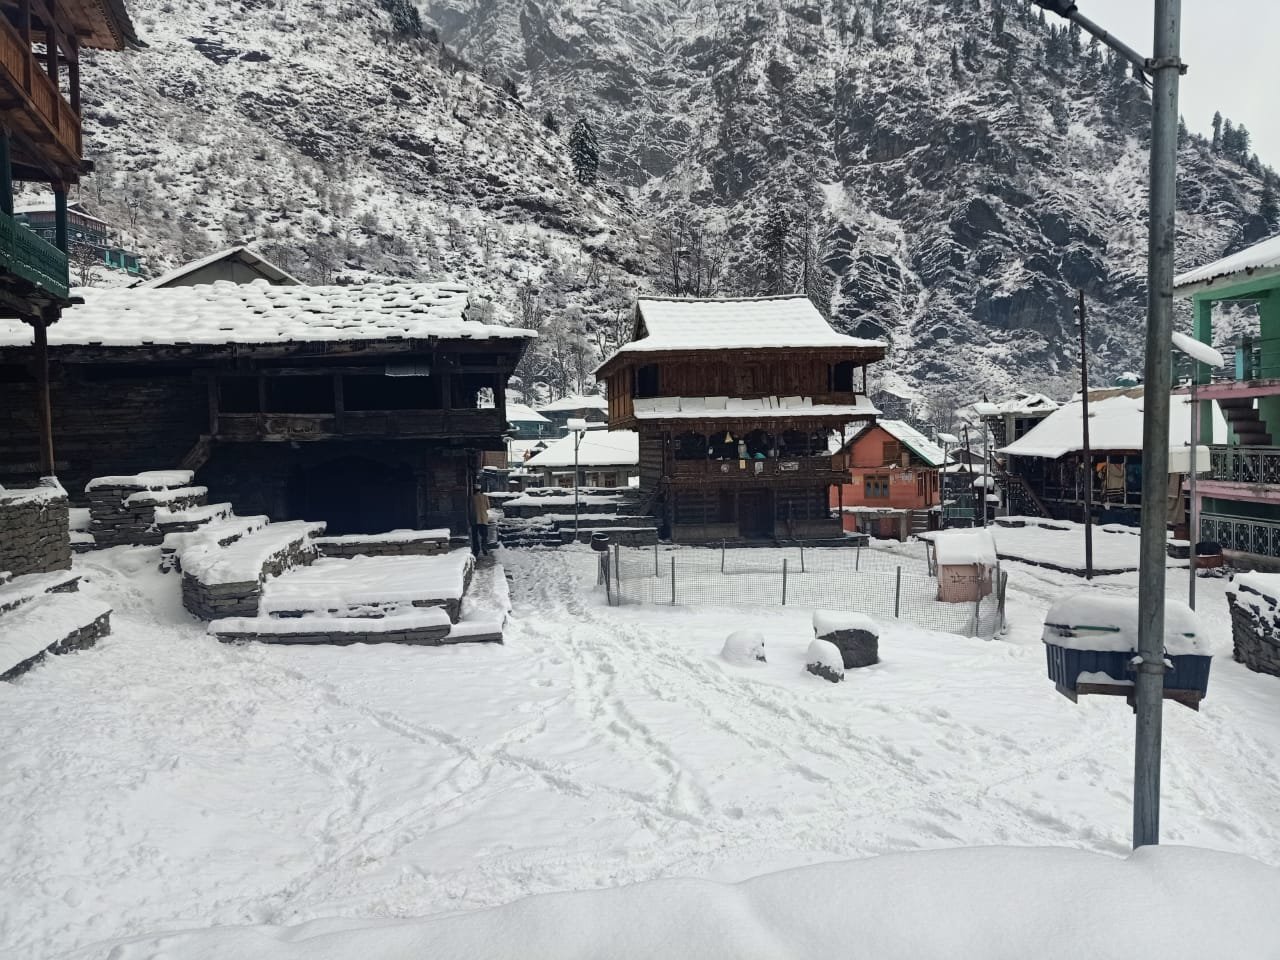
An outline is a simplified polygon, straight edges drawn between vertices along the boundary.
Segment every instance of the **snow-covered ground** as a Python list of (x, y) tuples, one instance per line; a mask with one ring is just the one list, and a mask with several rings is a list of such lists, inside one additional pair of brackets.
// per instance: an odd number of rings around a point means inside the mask
[[(502, 904), (530, 895), (688, 876), (730, 883), (784, 868), (899, 851), (992, 844), (1068, 846), (1121, 857), (1128, 852), (1133, 720), (1122, 699), (1064, 700), (1047, 680), (1039, 625), (1051, 600), (1084, 584), (1069, 575), (1011, 562), (1008, 636), (988, 642), (884, 623), (879, 662), (833, 685), (804, 672), (812, 609), (608, 608), (595, 588), (595, 558), (587, 549), (504, 553), (515, 605), (504, 646), (307, 648), (220, 645), (181, 610), (176, 576), (156, 573), (158, 550), (120, 548), (76, 557), (86, 592), (114, 605), (113, 634), (91, 652), (57, 657), (0, 691), (0, 724), (11, 733), (0, 748), (0, 853), (8, 869), (0, 919), (0, 957), (55, 957), (115, 938), (220, 924), (295, 924), (319, 918), (428, 917)], [(1280, 863), (1279, 682), (1232, 663), (1223, 581), (1204, 580), (1198, 593), (1218, 657), (1202, 712), (1166, 709), (1163, 839)], [(719, 654), (728, 633), (756, 629), (765, 636), (767, 664), (729, 664)], [(1097, 591), (1132, 596), (1136, 573), (1095, 580)], [(1172, 569), (1169, 595), (1184, 596), (1186, 571)]]

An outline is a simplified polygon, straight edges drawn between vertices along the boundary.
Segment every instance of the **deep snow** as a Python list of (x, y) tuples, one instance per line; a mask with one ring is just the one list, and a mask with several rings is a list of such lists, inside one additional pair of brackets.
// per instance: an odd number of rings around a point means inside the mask
[[(1113, 697), (1065, 701), (1046, 679), (1040, 624), (1051, 600), (1083, 583), (1064, 574), (1010, 562), (1009, 635), (985, 642), (884, 622), (878, 663), (831, 685), (803, 671), (813, 610), (608, 608), (595, 590), (595, 558), (587, 549), (505, 553), (515, 605), (504, 646), (295, 648), (220, 645), (181, 610), (177, 578), (157, 573), (158, 548), (120, 548), (76, 557), (87, 596), (108, 598), (115, 609), (113, 634), (92, 651), (59, 657), (0, 689), (0, 725), (13, 732), (0, 747), (0, 851), (9, 869), (0, 926), (0, 957), (52, 957), (115, 938), (220, 924), (295, 924), (320, 918), (426, 917), (503, 904), (524, 896), (683, 876), (731, 882), (798, 865), (920, 849), (993, 844), (1069, 846), (1120, 856), (1129, 849), (1132, 715)], [(1166, 710), (1163, 839), (1280, 862), (1279, 683), (1231, 663), (1223, 581), (1204, 580), (1198, 596), (1217, 659), (1203, 711)], [(770, 662), (739, 667), (718, 656), (728, 631), (750, 628), (764, 634)], [(1133, 595), (1136, 574), (1095, 580), (1101, 594)], [(1186, 570), (1170, 570), (1170, 597), (1184, 595)]]

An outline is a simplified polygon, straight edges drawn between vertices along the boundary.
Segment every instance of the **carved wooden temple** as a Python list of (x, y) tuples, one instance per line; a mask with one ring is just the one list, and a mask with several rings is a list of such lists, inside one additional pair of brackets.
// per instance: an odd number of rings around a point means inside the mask
[[(91, 291), (49, 331), (56, 472), (74, 499), (93, 476), (178, 467), (196, 471), (196, 481), (243, 514), (264, 514), (273, 519), (325, 520), (331, 533), (376, 533), (399, 528), (468, 528), (468, 494), (483, 450), (505, 450), (505, 386), (533, 333), (473, 320), (468, 290), (451, 283), (374, 283), (352, 286), (271, 285), (263, 281)], [(40, 472), (36, 379), (30, 375), (31, 339), (19, 322), (0, 320), (0, 483), (29, 480)]]
[(803, 295), (738, 299), (640, 299), (634, 308), (633, 337), (597, 370), (597, 377), (608, 385), (610, 428), (636, 430), (640, 436), (640, 493), (674, 542), (809, 540), (842, 538), (841, 520), (829, 507), (831, 490), (850, 481), (849, 469), (830, 451), (828, 437), (852, 421), (873, 419), (878, 413), (866, 396), (866, 366), (885, 357), (884, 344), (836, 333)]

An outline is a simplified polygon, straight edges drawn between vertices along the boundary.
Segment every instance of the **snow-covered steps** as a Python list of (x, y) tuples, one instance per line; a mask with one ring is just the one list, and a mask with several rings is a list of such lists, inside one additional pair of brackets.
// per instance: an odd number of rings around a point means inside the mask
[(321, 537), (315, 538), (315, 544), (322, 556), (335, 558), (434, 555), (449, 553), (450, 547), (450, 530), (446, 528), (425, 530), (397, 530), (379, 534), (363, 534)]
[[(594, 534), (600, 533), (609, 537), (610, 542), (629, 547), (652, 546), (660, 542), (656, 522), (647, 525), (598, 527), (594, 525), (579, 525), (576, 538), (580, 543), (590, 543)], [(562, 541), (571, 544), (575, 538), (575, 529), (570, 526), (559, 531)]]
[(46, 654), (59, 654), (88, 648), (110, 632), (110, 607), (101, 601), (92, 599), (75, 592), (55, 592), (43, 594), (0, 615), (0, 680), (10, 680), (25, 672), (42, 660)]
[(337, 617), (383, 617), (423, 608), (439, 607), (445, 610), (450, 621), (457, 621), (461, 612), (462, 601), (472, 577), (474, 561), (469, 549), (459, 549), (442, 555), (373, 557), (361, 555), (351, 559), (321, 558), (309, 566), (298, 568), (264, 584), (259, 609), (261, 614), (279, 617), (322, 615)]
[(357, 643), (390, 643), (439, 645), (447, 642), (453, 625), (442, 608), (428, 608), (381, 618), (312, 616), (289, 618), (261, 617), (237, 617), (214, 620), (208, 626), (209, 634), (224, 642), (260, 642), (282, 644), (323, 644), (346, 645)]
[(312, 537), (324, 532), (324, 524), (301, 521), (290, 522), (269, 524), (254, 532), (243, 535), (226, 547), (203, 538), (180, 551), (178, 558), (183, 574), (183, 603), (187, 610), (202, 619), (210, 620), (222, 617), (252, 616), (257, 615), (262, 582), (297, 566), (310, 564), (317, 556)]
[(219, 520), (226, 520), (233, 512), (230, 502), (204, 505), (185, 507), (157, 506), (154, 513), (154, 523), (162, 534), (166, 536), (171, 533), (191, 532), (204, 525)]
[(155, 514), (159, 507), (174, 512), (204, 505), (207, 488), (190, 485), (194, 474), (186, 470), (158, 470), (123, 476), (106, 476), (93, 479), (84, 487), (90, 503), (91, 518), (90, 531), (99, 547), (127, 544), (161, 544), (165, 533), (157, 527)]
[[(68, 570), (45, 573), (37, 573), (14, 577), (10, 576), (0, 577), (0, 615), (47, 594), (73, 592), (78, 589), (79, 575)], [(0, 621), (0, 633), (4, 631), (3, 621)]]

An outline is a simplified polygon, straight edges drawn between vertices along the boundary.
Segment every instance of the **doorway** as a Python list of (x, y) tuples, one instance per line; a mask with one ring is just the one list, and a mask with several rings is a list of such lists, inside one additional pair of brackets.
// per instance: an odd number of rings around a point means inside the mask
[(417, 527), (417, 482), (408, 464), (380, 462), (366, 457), (348, 456), (311, 465), (295, 467), (290, 480), (291, 515), (308, 520), (326, 522), (328, 535), (367, 534), (381, 533), (396, 529), (411, 529)]
[(742, 490), (738, 496), (738, 518), (739, 536), (745, 539), (772, 539), (774, 535), (774, 505), (772, 491), (766, 490)]

